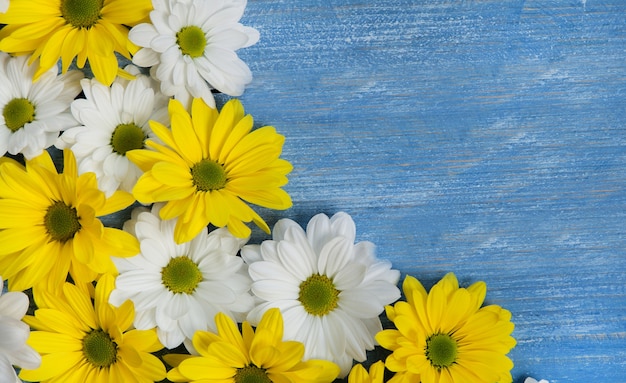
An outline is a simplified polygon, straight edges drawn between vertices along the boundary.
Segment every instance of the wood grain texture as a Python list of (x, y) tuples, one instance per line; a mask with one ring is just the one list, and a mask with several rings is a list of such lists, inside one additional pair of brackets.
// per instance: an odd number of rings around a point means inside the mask
[[(294, 207), (284, 212), (261, 211), (271, 224), (286, 216), (304, 224), (316, 213), (348, 212), (355, 218), (358, 239), (375, 242), (379, 257), (391, 260), (396, 268), (419, 278), (428, 288), (448, 271), (455, 272), (464, 286), (481, 279), (488, 283), (487, 301), (512, 311), (518, 345), (512, 352), (514, 382), (521, 383), (527, 375), (556, 382), (626, 382), (626, 107), (626, 4), (623, 0), (551, 1), (491, 0), (474, 1), (368, 0), (250, 0), (243, 22), (261, 31), (261, 42), (238, 53), (250, 66), (255, 77), (242, 98), (246, 111), (254, 116), (257, 125), (274, 125), (286, 138), (284, 156), (295, 165), (287, 189), (294, 199)], [(256, 230), (253, 242), (267, 238)]]

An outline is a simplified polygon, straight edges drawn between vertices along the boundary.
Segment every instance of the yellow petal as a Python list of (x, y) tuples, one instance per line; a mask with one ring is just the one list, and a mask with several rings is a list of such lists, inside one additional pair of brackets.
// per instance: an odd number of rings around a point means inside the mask
[(171, 120), (171, 128), (173, 137), (177, 147), (183, 149), (178, 153), (190, 163), (197, 163), (203, 159), (203, 155), (199, 140), (193, 128), (191, 117), (180, 102), (169, 102), (168, 109)]
[(40, 367), (35, 370), (22, 370), (19, 375), (20, 378), (27, 381), (46, 381), (62, 374), (76, 365), (83, 359), (83, 352), (58, 352), (56, 353), (48, 354), (42, 356), (42, 362)]
[(72, 310), (76, 313), (77, 318), (87, 327), (96, 328), (95, 311), (89, 295), (86, 294), (73, 284), (65, 283), (63, 287), (63, 293)]
[(66, 334), (57, 333), (42, 331), (32, 331), (28, 339), (27, 344), (34, 348), (38, 353), (45, 354), (63, 352), (82, 351), (83, 346), (82, 344), (82, 340)]
[(242, 336), (237, 327), (235, 323), (229, 317), (222, 313), (218, 313), (215, 318), (215, 321), (217, 328), (219, 336), (225, 341), (236, 346), (240, 350), (242, 354), (247, 355), (248, 351), (245, 347)]
[(195, 98), (192, 102), (191, 112), (193, 128), (199, 141), (202, 152), (202, 158), (209, 158), (209, 143), (212, 130), (218, 115), (217, 110), (211, 108), (200, 98)]
[(211, 132), (211, 135), (209, 143), (209, 150), (210, 158), (216, 159), (221, 157), (220, 153), (228, 136), (233, 128), (244, 116), (244, 110), (240, 101), (236, 99), (232, 99), (225, 104), (220, 112)]
[(114, 193), (108, 198), (106, 200), (104, 207), (96, 212), (97, 216), (101, 216), (111, 214), (119, 211), (129, 206), (136, 201), (132, 194), (124, 191), (119, 190)]

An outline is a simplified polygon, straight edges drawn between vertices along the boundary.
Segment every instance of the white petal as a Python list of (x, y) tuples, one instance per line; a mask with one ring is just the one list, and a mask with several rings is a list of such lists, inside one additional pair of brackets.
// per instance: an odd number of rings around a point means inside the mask
[(129, 31), (128, 38), (135, 44), (141, 47), (149, 47), (153, 39), (159, 34), (153, 25), (148, 23), (143, 23), (135, 26)]
[(356, 228), (351, 216), (344, 212), (340, 212), (333, 215), (330, 219), (331, 229), (335, 235), (341, 235), (347, 238), (349, 241), (354, 242), (356, 234)]
[(301, 281), (303, 281), (316, 272), (309, 263), (304, 260), (306, 256), (300, 253), (297, 247), (286, 241), (282, 241), (277, 244), (277, 251), (280, 262), (286, 270), (292, 274)]
[(318, 264), (318, 268), (319, 272), (333, 278), (336, 274), (353, 260), (353, 243), (344, 237), (335, 237), (323, 246), (319, 255)]
[(297, 285), (279, 280), (261, 280), (253, 283), (251, 289), (254, 294), (260, 298), (267, 301), (288, 300), (293, 300), (298, 299), (299, 291), (299, 287)]
[(21, 320), (24, 316), (29, 306), (29, 300), (27, 295), (21, 292), (7, 292), (0, 297), (0, 314), (17, 320)]

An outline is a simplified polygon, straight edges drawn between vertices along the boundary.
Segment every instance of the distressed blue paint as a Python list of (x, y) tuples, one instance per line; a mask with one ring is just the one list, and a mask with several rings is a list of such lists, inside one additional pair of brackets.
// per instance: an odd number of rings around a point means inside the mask
[[(448, 271), (454, 271), (464, 284), (484, 279), (489, 287), (487, 300), (512, 310), (518, 345), (510, 354), (515, 363), (513, 374), (516, 383), (529, 375), (555, 382), (626, 382), (626, 113), (623, 102), (626, 89), (626, 1), (556, 1), (487, 0), (478, 1), (250, 0), (243, 22), (260, 30), (261, 42), (239, 52), (256, 76), (241, 100), (260, 125), (272, 124), (286, 136), (284, 156), (295, 165), (287, 189), (294, 199), (294, 207), (286, 212), (262, 211), (271, 224), (285, 216), (304, 224), (315, 213), (348, 211), (356, 220), (359, 239), (376, 242), (379, 256), (391, 260), (401, 272), (413, 274), (430, 286)], [(265, 239), (257, 230), (253, 240)]]

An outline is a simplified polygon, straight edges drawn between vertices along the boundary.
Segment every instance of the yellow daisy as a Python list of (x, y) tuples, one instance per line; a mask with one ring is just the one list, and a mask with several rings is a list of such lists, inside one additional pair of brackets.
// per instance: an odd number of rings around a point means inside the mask
[(398, 383), (420, 382), (427, 383), (446, 383), (463, 382), (486, 383), (510, 383), (512, 379), (510, 374), (513, 364), (506, 355), (517, 343), (511, 335), (514, 328), (510, 312), (495, 305), (481, 307), (486, 294), (486, 286), (484, 282), (478, 282), (467, 288), (459, 288), (458, 281), (453, 273), (449, 273), (427, 293), (419, 281), (408, 275), (403, 282), (403, 289), (408, 302), (398, 302), (393, 306), (387, 306), (387, 316), (396, 326), (397, 330), (383, 330), (377, 334), (376, 339), (383, 347), (393, 351), (387, 358), (385, 364), (388, 369), (396, 373), (389, 382)]
[(48, 152), (26, 162), (25, 167), (13, 160), (1, 161), (0, 166), (0, 252), (0, 274), (9, 280), (9, 289), (14, 290), (24, 290), (42, 283), (42, 287), (56, 292), (65, 281), (69, 271), (75, 282), (92, 282), (100, 273), (117, 272), (110, 256), (125, 257), (133, 256), (139, 252), (139, 244), (135, 237), (118, 229), (105, 227), (97, 217), (115, 212), (130, 205), (134, 200), (130, 193), (117, 192), (108, 198), (98, 189), (95, 173), (84, 173), (78, 177), (75, 159), (71, 151), (65, 150), (64, 155), (64, 171), (59, 175)]
[(247, 382), (270, 383), (319, 383), (332, 382), (337, 376), (340, 370), (336, 364), (323, 360), (310, 360), (303, 362), (304, 348), (302, 343), (294, 341), (282, 341), (283, 333), (283, 318), (277, 308), (266, 311), (255, 332), (248, 322), (243, 322), (241, 334), (235, 323), (223, 313), (216, 314), (217, 334), (203, 331), (196, 331), (192, 344), (200, 356), (175, 355), (165, 355), (166, 361), (176, 367), (168, 372), (167, 378), (173, 382), (222, 383), (242, 383)]
[(87, 290), (87, 284), (75, 285), (66, 282), (61, 289), (62, 293), (56, 296), (45, 292), (35, 293), (35, 300), (39, 308), (33, 316), (26, 316), (25, 321), (35, 329), (26, 342), (42, 355), (42, 362), (39, 368), (31, 370), (21, 370), (20, 379), (45, 383), (106, 383), (113, 382), (136, 383), (151, 383), (164, 379), (166, 375), (165, 367), (157, 357), (150, 354), (164, 348), (159, 342), (155, 330), (133, 330), (132, 325), (135, 315), (132, 301), (127, 301), (117, 309), (108, 303), (109, 295), (114, 285), (114, 278), (110, 275), (103, 275), (96, 286), (94, 296)]
[(348, 383), (384, 383), (384, 364), (382, 361), (378, 361), (370, 366), (369, 372), (360, 364), (355, 364), (352, 368), (348, 377)]
[(145, 172), (139, 179), (133, 190), (134, 197), (142, 203), (168, 202), (160, 211), (160, 217), (165, 220), (178, 217), (174, 235), (176, 243), (188, 242), (210, 223), (218, 227), (227, 226), (230, 232), (237, 237), (248, 237), (251, 231), (243, 222), (253, 222), (269, 234), (269, 228), (263, 219), (243, 201), (268, 208), (286, 209), (292, 206), (291, 197), (280, 187), (287, 183), (287, 175), (292, 169), (291, 163), (279, 158), (285, 137), (278, 134), (272, 126), (265, 126), (252, 131), (253, 121), (251, 115), (244, 115), (244, 109), (240, 102), (234, 99), (225, 104), (220, 113), (206, 105), (200, 98), (193, 100), (190, 115), (179, 101), (171, 99), (168, 108), (171, 120), (171, 131), (158, 122), (150, 121), (151, 130), (165, 145), (148, 140), (146, 146), (155, 150), (140, 149), (127, 152), (127, 157)]
[(0, 32), (0, 50), (10, 53), (19, 54), (32, 53), (30, 64), (39, 58), (39, 68), (35, 74), (35, 78), (57, 64), (58, 60), (62, 58), (62, 72), (66, 72), (73, 59), (77, 57), (77, 67), (82, 68), (87, 60), (95, 77), (104, 84), (111, 85), (118, 72), (118, 63), (115, 51), (129, 59), (139, 48), (128, 40), (129, 27), (149, 21), (149, 13), (153, 8), (150, 0), (11, 0), (8, 11), (0, 16), (0, 23), (7, 24)]

